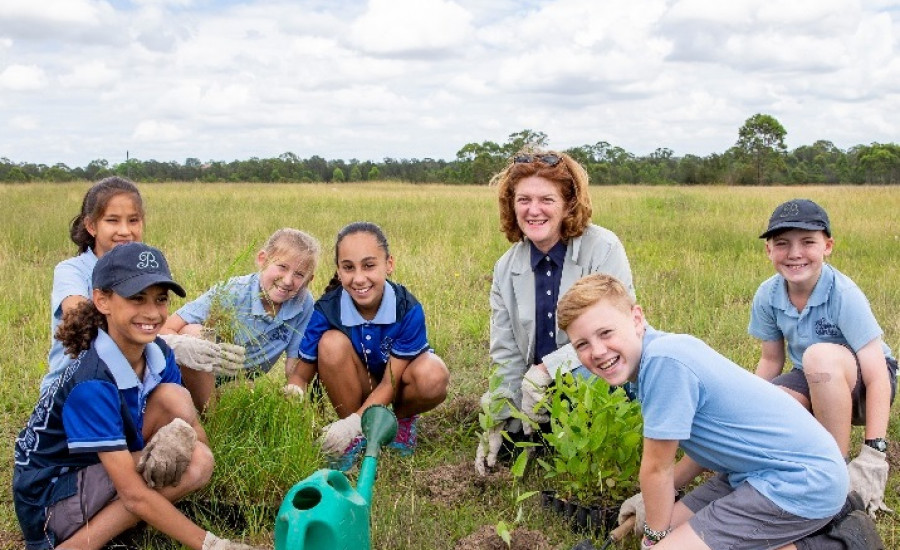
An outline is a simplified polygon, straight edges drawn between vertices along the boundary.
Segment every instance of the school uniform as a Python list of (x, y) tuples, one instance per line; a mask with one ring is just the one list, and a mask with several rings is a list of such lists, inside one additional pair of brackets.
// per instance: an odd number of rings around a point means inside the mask
[(159, 338), (145, 348), (146, 367), (143, 380), (139, 380), (115, 342), (101, 329), (89, 348), (61, 372), (57, 382), (47, 392), (43, 392), (27, 424), (16, 439), (13, 496), (17, 516), (24, 535), (27, 550), (51, 549), (58, 541), (54, 532), (45, 532), (48, 507), (76, 493), (78, 471), (101, 462), (98, 453), (126, 450), (130, 452), (140, 451), (144, 446), (142, 434), (144, 411), (149, 396), (160, 383), (181, 384), (181, 377), (171, 349)]
[[(506, 398), (518, 407), (521, 402), (521, 383), (526, 371), (537, 362), (536, 338), (537, 322), (536, 293), (540, 278), (552, 278), (558, 275), (538, 258), (533, 263), (532, 244), (524, 237), (503, 254), (494, 267), (490, 300), (492, 311), (490, 329), (490, 360), (503, 380), (493, 398)], [(552, 377), (560, 367), (567, 371), (577, 368), (580, 364), (565, 332), (557, 328), (555, 314), (555, 303), (581, 277), (594, 273), (606, 273), (619, 279), (633, 298), (634, 290), (631, 270), (623, 245), (616, 235), (609, 230), (591, 223), (581, 236), (571, 239), (566, 245), (555, 298), (553, 311), (543, 311), (541, 315), (553, 314), (552, 322), (546, 322), (540, 338), (551, 340), (558, 352), (553, 354), (553, 360), (546, 363)], [(552, 288), (543, 288), (544, 294)]]
[(299, 357), (300, 342), (312, 315), (314, 302), (309, 289), (304, 289), (294, 297), (282, 303), (274, 318), (266, 311), (261, 298), (264, 294), (260, 285), (258, 273), (230, 278), (224, 285), (215, 286), (193, 301), (182, 306), (176, 313), (189, 324), (203, 324), (208, 319), (211, 307), (216, 301), (227, 310), (234, 312), (237, 326), (235, 344), (246, 347), (245, 364), (247, 369), (256, 372), (268, 372), (284, 352), (289, 360)]
[(325, 294), (315, 303), (315, 308), (300, 345), (300, 357), (310, 363), (316, 363), (318, 356), (318, 344), (323, 334), (328, 330), (339, 330), (350, 340), (356, 353), (374, 379), (381, 380), (391, 355), (401, 359), (411, 360), (430, 349), (428, 341), (423, 308), (414, 295), (403, 286), (388, 280), (385, 284), (381, 302), (374, 318), (370, 320), (363, 319), (350, 296), (340, 287)]
[(59, 376), (64, 369), (72, 362), (72, 358), (66, 354), (60, 341), (55, 338), (55, 333), (62, 320), (62, 301), (71, 296), (81, 296), (88, 300), (92, 300), (92, 273), (98, 259), (89, 247), (86, 251), (75, 257), (68, 259), (57, 264), (54, 270), (53, 285), (51, 293), (51, 310), (50, 327), (51, 345), (48, 357), (49, 372), (41, 380), (40, 391), (44, 393)]

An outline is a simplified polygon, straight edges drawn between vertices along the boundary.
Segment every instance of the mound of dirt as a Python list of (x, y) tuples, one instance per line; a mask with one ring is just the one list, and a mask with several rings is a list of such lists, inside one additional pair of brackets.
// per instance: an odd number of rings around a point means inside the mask
[(476, 473), (473, 462), (465, 462), (456, 464), (439, 466), (425, 471), (420, 475), (416, 477), (416, 484), (420, 492), (430, 497), (432, 501), (448, 506), (452, 506), (471, 499), (480, 497), (486, 493), (499, 494), (504, 486), (508, 485), (511, 481), (511, 475), (508, 469), (500, 467), (483, 477)]
[(522, 528), (517, 528), (511, 532), (511, 538), (509, 547), (498, 535), (494, 526), (484, 525), (477, 531), (457, 542), (454, 550), (552, 550), (553, 546), (549, 543), (544, 535), (539, 531)]

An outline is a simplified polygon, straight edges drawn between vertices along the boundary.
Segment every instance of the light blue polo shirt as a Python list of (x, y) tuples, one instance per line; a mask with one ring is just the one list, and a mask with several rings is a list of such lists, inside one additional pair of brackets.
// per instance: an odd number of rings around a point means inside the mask
[[(821, 274), (803, 311), (799, 312), (789, 300), (785, 279), (778, 273), (762, 283), (753, 298), (748, 333), (761, 341), (786, 340), (789, 357), (794, 368), (802, 369), (802, 355), (808, 347), (817, 343), (831, 343), (846, 346), (855, 353), (883, 333), (864, 294), (852, 280), (828, 264), (824, 264)], [(890, 348), (882, 340), (882, 346), (885, 357), (892, 357)]]
[(62, 320), (61, 302), (71, 296), (81, 296), (88, 300), (92, 300), (92, 271), (98, 260), (91, 248), (77, 256), (64, 261), (56, 265), (54, 272), (53, 285), (51, 293), (51, 317), (50, 332), (51, 344), (48, 359), (49, 372), (42, 379), (40, 387), (41, 392), (47, 389), (66, 367), (72, 362), (72, 358), (66, 355), (61, 342), (55, 338), (55, 332)]
[(809, 519), (820, 519), (836, 514), (845, 501), (849, 485), (848, 469), (834, 439), (799, 403), (777, 387), (738, 366), (695, 337), (658, 331), (648, 326), (644, 338), (638, 376), (638, 398), (641, 402), (644, 421), (643, 435), (647, 438), (662, 440), (677, 440), (681, 449), (700, 465), (713, 471), (725, 474), (732, 488), (746, 481), (764, 496), (789, 513)]
[(176, 313), (189, 324), (203, 324), (209, 315), (210, 308), (215, 298), (223, 302), (224, 306), (234, 311), (238, 326), (235, 344), (244, 346), (246, 350), (245, 365), (247, 369), (268, 372), (284, 352), (288, 358), (299, 358), (300, 343), (313, 311), (314, 301), (308, 289), (304, 289), (293, 298), (284, 302), (273, 319), (265, 310), (261, 298), (264, 294), (260, 286), (258, 273), (231, 278), (223, 285), (215, 286), (195, 300), (184, 305)]

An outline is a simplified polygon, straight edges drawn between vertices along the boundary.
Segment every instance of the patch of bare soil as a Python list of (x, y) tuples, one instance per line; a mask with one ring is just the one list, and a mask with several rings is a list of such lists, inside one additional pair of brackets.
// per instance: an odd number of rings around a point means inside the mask
[(0, 549), (5, 550), (21, 549), (25, 546), (23, 538), (21, 533), (17, 531), (16, 532), (10, 531), (0, 530)]
[(484, 525), (475, 532), (457, 542), (454, 550), (552, 550), (553, 546), (549, 543), (542, 532), (523, 528), (517, 528), (511, 532), (511, 538), (509, 547), (498, 535), (494, 526)]
[(465, 462), (456, 464), (439, 466), (423, 472), (416, 479), (416, 484), (420, 492), (429, 496), (432, 501), (448, 506), (453, 506), (462, 502), (483, 496), (488, 492), (499, 493), (503, 487), (511, 483), (511, 475), (508, 469), (499, 467), (482, 478), (475, 470), (472, 462)]
[(895, 472), (900, 468), (900, 442), (891, 440), (888, 440), (888, 448), (886, 453), (890, 471)]

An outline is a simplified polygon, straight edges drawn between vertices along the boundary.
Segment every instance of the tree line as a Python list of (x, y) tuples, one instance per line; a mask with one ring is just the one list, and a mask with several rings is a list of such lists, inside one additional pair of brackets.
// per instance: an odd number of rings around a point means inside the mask
[[(787, 132), (773, 116), (756, 113), (740, 127), (736, 144), (724, 152), (701, 156), (693, 155), (675, 156), (671, 149), (659, 148), (647, 155), (639, 156), (605, 141), (564, 150), (586, 167), (592, 184), (698, 185), (703, 184), (748, 185), (783, 184), (900, 184), (900, 145), (893, 143), (873, 143), (842, 150), (829, 141), (823, 140), (788, 151), (784, 143)], [(414, 183), (485, 184), (519, 151), (526, 147), (547, 148), (548, 136), (543, 132), (527, 129), (510, 134), (504, 144), (487, 141), (463, 145), (453, 160), (385, 158), (381, 161), (329, 160), (316, 155), (304, 159), (289, 151), (275, 158), (203, 162), (196, 158), (187, 158), (184, 162), (130, 159), (123, 163), (111, 164), (105, 159), (92, 160), (87, 166), (73, 168), (61, 163), (53, 165), (14, 162), (0, 157), (0, 183), (92, 181), (111, 175), (123, 176), (140, 183), (183, 181), (193, 182), (330, 183), (393, 180)]]

